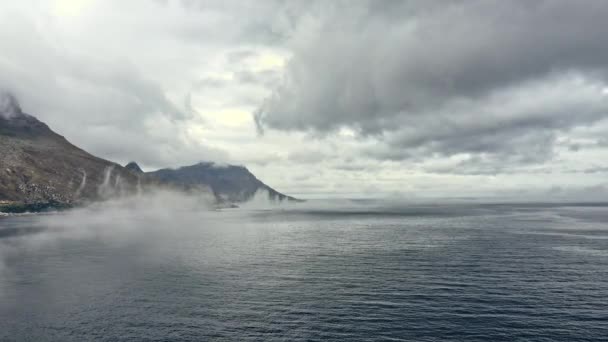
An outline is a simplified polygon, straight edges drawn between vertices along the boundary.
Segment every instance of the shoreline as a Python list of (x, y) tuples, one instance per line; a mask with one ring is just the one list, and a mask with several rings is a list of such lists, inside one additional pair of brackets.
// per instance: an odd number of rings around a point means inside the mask
[(50, 211), (60, 211), (69, 209), (74, 208), (74, 205), (62, 203), (50, 202), (37, 202), (33, 203), (11, 202), (7, 202), (0, 204), (0, 217), (5, 217), (14, 214), (25, 214), (29, 213), (33, 214), (38, 213), (42, 213)]

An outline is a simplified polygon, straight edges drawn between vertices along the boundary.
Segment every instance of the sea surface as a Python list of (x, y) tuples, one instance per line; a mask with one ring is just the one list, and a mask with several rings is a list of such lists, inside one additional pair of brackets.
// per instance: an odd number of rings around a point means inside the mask
[(441, 203), (380, 205), (363, 202), (350, 205), (308, 204), (298, 207), (228, 209), (216, 211), (176, 210), (96, 210), (0, 218), (0, 341), (608, 341), (608, 204), (519, 204)]

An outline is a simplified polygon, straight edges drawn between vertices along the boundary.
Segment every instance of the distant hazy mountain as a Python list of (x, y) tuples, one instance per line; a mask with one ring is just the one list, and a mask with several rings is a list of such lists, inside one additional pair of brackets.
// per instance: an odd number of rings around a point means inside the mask
[(256, 193), (263, 194), (267, 194), (269, 199), (278, 201), (287, 200), (293, 201), (297, 199), (278, 192), (255, 177), (246, 167), (231, 165), (221, 165), (210, 162), (202, 162), (197, 164), (176, 169), (163, 169), (145, 174), (154, 177), (162, 181), (184, 186), (203, 185), (209, 186), (217, 198), (223, 201), (236, 202), (246, 201), (252, 198)]
[(140, 183), (138, 176), (117, 164), (94, 156), (73, 145), (63, 137), (54, 132), (45, 124), (34, 117), (23, 112), (14, 97), (8, 94), (0, 94), (0, 206), (19, 206), (35, 208), (42, 208), (46, 206), (68, 206), (81, 201), (94, 200), (122, 193), (136, 192)]

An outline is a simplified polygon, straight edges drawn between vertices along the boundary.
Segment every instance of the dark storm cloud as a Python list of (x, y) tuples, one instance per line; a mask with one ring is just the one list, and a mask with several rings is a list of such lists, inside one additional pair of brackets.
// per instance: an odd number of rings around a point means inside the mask
[(608, 1), (474, 1), (422, 1), (388, 2), (328, 3), (292, 37), (293, 56), (286, 68), (283, 82), (254, 114), (259, 129), (297, 130), (330, 133), (342, 127), (351, 127), (361, 136), (374, 136), (380, 141), (374, 156), (380, 159), (403, 159), (422, 154), (448, 156), (463, 153), (478, 155), (482, 158), (527, 163), (541, 162), (553, 156), (556, 137), (578, 126), (593, 124), (608, 115), (608, 100), (603, 91), (608, 70)]

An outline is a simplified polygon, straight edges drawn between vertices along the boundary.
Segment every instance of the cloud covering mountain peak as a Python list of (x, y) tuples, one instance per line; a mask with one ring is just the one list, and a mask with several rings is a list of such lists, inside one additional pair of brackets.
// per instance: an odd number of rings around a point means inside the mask
[(4, 91), (0, 91), (0, 116), (6, 119), (10, 119), (23, 114), (20, 106), (18, 101), (14, 95), (8, 92)]

